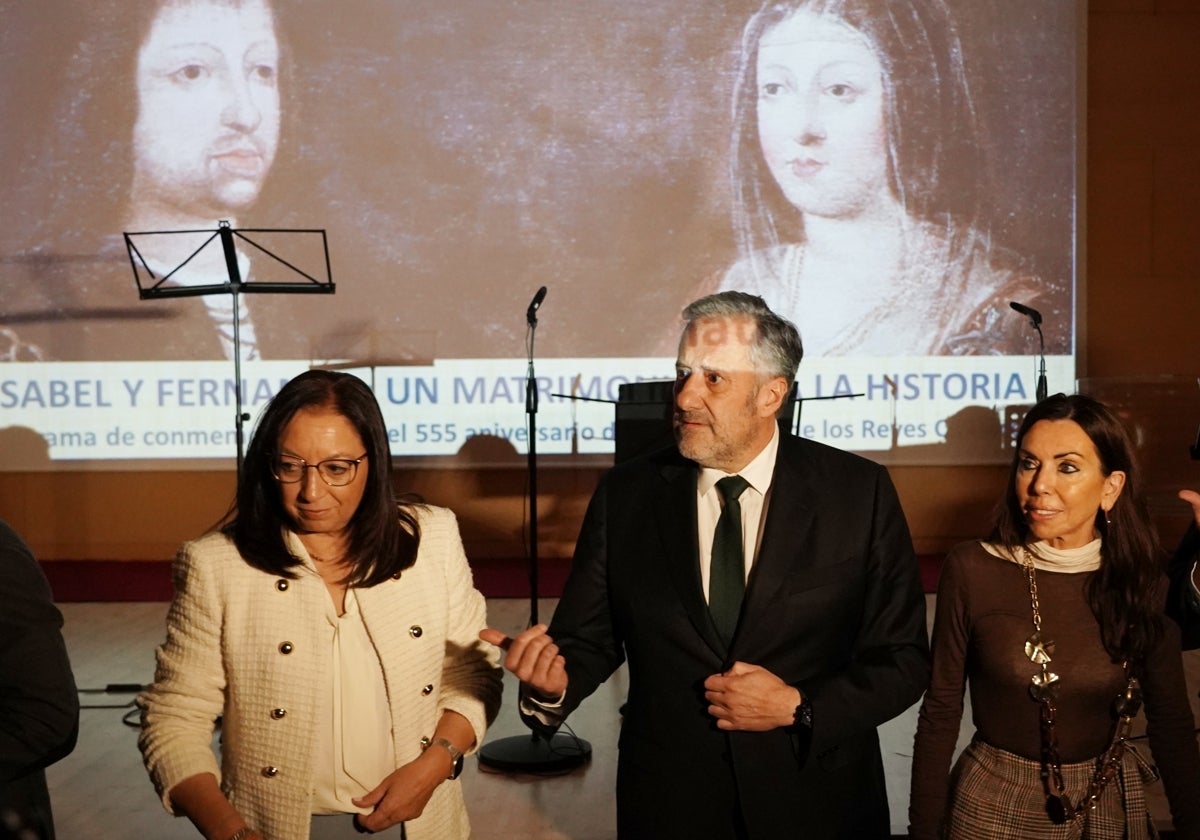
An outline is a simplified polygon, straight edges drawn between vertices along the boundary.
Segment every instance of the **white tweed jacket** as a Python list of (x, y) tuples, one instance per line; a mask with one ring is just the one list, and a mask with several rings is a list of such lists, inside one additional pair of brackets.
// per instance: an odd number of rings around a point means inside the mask
[[(155, 683), (140, 698), (142, 729), (139, 743), (149, 774), (167, 809), (172, 810), (168, 792), (187, 777), (212, 772), (234, 806), (268, 840), (308, 840), (311, 815), (312, 767), (318, 694), (330, 664), (330, 648), (321, 642), (326, 588), (298, 537), (288, 534), (290, 550), (305, 561), (292, 581), (250, 567), (227, 537), (215, 533), (183, 545), (174, 563), (175, 596), (167, 617), (167, 641), (158, 649)], [(356, 592), (362, 617), (380, 659), (390, 707), (396, 760), (400, 765), (416, 759), (444, 710), (454, 710), (471, 722), (479, 745), (500, 704), (499, 651), (476, 637), (486, 623), (484, 597), (475, 589), (453, 513), (441, 508), (417, 507), (421, 536), (417, 562), (397, 579)], [(459, 781), (441, 783), (420, 817), (405, 824), (407, 840), (468, 838), (469, 826)], [(220, 768), (211, 745), (214, 721), (223, 715)]]

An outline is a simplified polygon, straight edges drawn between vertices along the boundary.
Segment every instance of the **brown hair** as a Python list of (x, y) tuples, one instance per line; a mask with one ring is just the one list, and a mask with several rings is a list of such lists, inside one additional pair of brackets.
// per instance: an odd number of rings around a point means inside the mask
[(347, 584), (368, 587), (384, 581), (414, 564), (421, 534), (414, 512), (415, 503), (400, 503), (393, 490), (387, 428), (374, 395), (361, 379), (345, 373), (311, 369), (289, 381), (270, 402), (257, 424), (245, 456), (234, 505), (226, 516), (222, 530), (234, 541), (247, 563), (264, 571), (294, 578), (293, 568), (302, 562), (288, 551), (282, 531), (291, 527), (271, 465), (281, 434), (299, 410), (318, 407), (331, 409), (349, 420), (363, 441), (369, 467), (363, 497), (349, 524), (350, 538), (346, 558), (350, 568)]
[(1005, 496), (998, 508), (989, 541), (1014, 549), (1034, 541), (1017, 497), (1016, 479), (1021, 459), (1021, 445), (1031, 427), (1041, 421), (1071, 420), (1079, 425), (1096, 447), (1104, 476), (1118, 470), (1125, 474), (1124, 489), (1108, 514), (1098, 509), (1094, 526), (1103, 538), (1100, 568), (1088, 583), (1086, 593), (1092, 610), (1100, 626), (1102, 640), (1113, 661), (1139, 662), (1162, 633), (1162, 622), (1153, 594), (1162, 574), (1163, 554), (1141, 493), (1140, 476), (1132, 442), (1116, 414), (1104, 404), (1084, 395), (1066, 395), (1059, 393), (1040, 402), (1029, 411), (1020, 427)]

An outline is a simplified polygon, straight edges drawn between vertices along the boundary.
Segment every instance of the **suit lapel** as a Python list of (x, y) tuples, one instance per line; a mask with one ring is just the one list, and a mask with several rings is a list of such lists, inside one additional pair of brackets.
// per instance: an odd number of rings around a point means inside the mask
[(702, 640), (723, 660), (726, 655), (726, 649), (713, 624), (703, 592), (699, 569), (696, 502), (696, 466), (690, 462), (681, 460), (661, 468), (661, 475), (665, 483), (664, 491), (655, 496), (655, 520), (659, 533), (659, 542), (665, 549), (667, 571), (677, 595), (684, 608), (689, 620)]
[(749, 579), (738, 631), (733, 646), (736, 651), (744, 650), (763, 634), (772, 635), (772, 628), (755, 619), (768, 613), (767, 607), (775, 598), (788, 576), (794, 574), (806, 561), (804, 547), (810, 544), (808, 536), (813, 524), (815, 509), (811, 502), (816, 493), (790, 445), (791, 441), (785, 437), (781, 441), (767, 506), (766, 517), (756, 560)]

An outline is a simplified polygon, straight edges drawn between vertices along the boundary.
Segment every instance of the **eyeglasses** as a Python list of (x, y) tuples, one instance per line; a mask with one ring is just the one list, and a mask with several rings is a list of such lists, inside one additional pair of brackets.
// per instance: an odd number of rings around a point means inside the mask
[(280, 482), (286, 484), (298, 483), (304, 479), (306, 469), (316, 469), (323, 481), (330, 486), (344, 486), (355, 480), (359, 464), (368, 457), (365, 453), (357, 459), (327, 459), (315, 464), (308, 464), (305, 460), (287, 456), (277, 456), (272, 463), (271, 470), (274, 477)]

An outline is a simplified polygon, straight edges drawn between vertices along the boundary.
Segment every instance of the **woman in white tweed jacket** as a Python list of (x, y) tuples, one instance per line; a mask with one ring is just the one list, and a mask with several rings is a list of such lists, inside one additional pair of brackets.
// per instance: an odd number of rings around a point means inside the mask
[[(476, 638), (486, 625), (484, 599), (474, 587), (453, 516), (447, 510), (396, 501), (392, 490), (386, 428), (374, 397), (362, 381), (346, 374), (310, 370), (285, 385), (261, 418), (248, 450), (234, 508), (220, 531), (183, 545), (175, 564), (175, 591), (154, 684), (139, 700), (143, 710), (140, 744), (149, 773), (168, 810), (187, 815), (209, 840), (305, 840), (314, 837), (354, 836), (356, 828), (412, 840), (468, 837), (469, 828), (458, 777), (462, 755), (477, 747), (500, 705), (501, 680), (495, 649)], [(220, 767), (210, 745), (216, 719), (223, 719)]]

